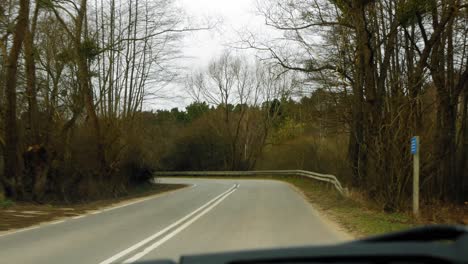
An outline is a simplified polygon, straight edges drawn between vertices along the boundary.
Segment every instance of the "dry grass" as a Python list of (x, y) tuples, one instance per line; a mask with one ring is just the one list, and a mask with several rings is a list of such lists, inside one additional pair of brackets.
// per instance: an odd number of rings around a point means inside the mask
[(310, 202), (323, 213), (343, 227), (349, 233), (356, 237), (360, 237), (396, 231), (409, 228), (417, 225), (407, 213), (395, 213), (389, 214), (384, 212), (376, 205), (366, 200), (362, 194), (358, 192), (351, 192), (348, 197), (344, 197), (335, 191), (332, 186), (302, 177), (286, 177), (281, 179), (292, 184), (301, 190)]
[(445, 203), (438, 201), (434, 201), (429, 204), (423, 204), (421, 210), (421, 217), (420, 221), (424, 223), (430, 224), (439, 223), (468, 225), (468, 202), (465, 202), (464, 205), (457, 205)]
[(429, 205), (422, 205), (421, 210), (421, 216), (417, 219), (413, 218), (411, 212), (400, 212), (388, 213), (384, 212), (382, 206), (368, 199), (363, 192), (355, 191), (351, 191), (347, 197), (342, 197), (331, 187), (313, 180), (302, 178), (304, 177), (284, 177), (283, 180), (292, 184), (302, 190), (311, 203), (312, 203), (330, 217), (340, 224), (349, 232), (357, 237), (384, 233), (396, 231), (421, 225), (436, 224), (457, 224), (468, 225), (468, 203), (461, 205), (457, 205), (439, 202), (433, 202)]

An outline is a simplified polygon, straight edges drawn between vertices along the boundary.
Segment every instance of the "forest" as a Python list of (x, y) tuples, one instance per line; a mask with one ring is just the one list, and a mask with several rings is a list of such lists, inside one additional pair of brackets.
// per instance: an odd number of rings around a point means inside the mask
[[(303, 169), (336, 175), (349, 188), (361, 191), (371, 200), (381, 201), (387, 211), (407, 210), (411, 196), (412, 176), (411, 136), (421, 137), (421, 179), (420, 190), (424, 203), (445, 202), (461, 204), (468, 200), (468, 4), (462, 0), (258, 0), (257, 10), (264, 20), (281, 37), (267, 38), (246, 30), (239, 33), (238, 40), (205, 68), (180, 77), (176, 61), (180, 55), (180, 39), (186, 32), (212, 29), (213, 25), (190, 26), (170, 0), (123, 1), (119, 0), (4, 0), (0, 6), (0, 167), (0, 198), (39, 201), (55, 199), (69, 202), (123, 194), (131, 187), (148, 181), (156, 170), (212, 170)], [(188, 106), (166, 110), (147, 106), (151, 99), (158, 96), (159, 88), (183, 78), (184, 88), (192, 101)]]

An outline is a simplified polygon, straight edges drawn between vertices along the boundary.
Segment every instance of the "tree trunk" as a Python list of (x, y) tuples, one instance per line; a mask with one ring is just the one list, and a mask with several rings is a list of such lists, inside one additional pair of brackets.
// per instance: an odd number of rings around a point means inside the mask
[(81, 40), (83, 33), (83, 27), (84, 25), (87, 7), (87, 0), (81, 0), (80, 8), (76, 22), (75, 35), (74, 39), (75, 47), (75, 57), (77, 63), (79, 84), (84, 94), (84, 102), (87, 113), (91, 123), (94, 129), (96, 141), (96, 152), (100, 167), (99, 175), (103, 175), (106, 165), (105, 155), (100, 126), (96, 111), (94, 104), (93, 91), (90, 81), (89, 67), (87, 61), (87, 54), (82, 54), (81, 50), (82, 44)]
[(438, 102), (435, 137), (436, 177), (434, 184), (438, 190), (438, 194), (441, 199), (456, 201), (460, 199), (463, 189), (459, 189), (462, 185), (462, 179), (457, 173), (457, 141), (456, 128), (459, 97), (464, 88), (466, 79), (466, 71), (457, 73), (454, 67), (454, 47), (453, 43), (454, 17), (451, 12), (455, 9), (456, 1), (448, 1), (444, 7), (440, 20), (445, 21), (445, 24), (439, 23), (437, 14), (433, 14), (433, 24), (435, 28), (443, 27), (440, 37), (435, 40), (429, 67), (434, 84), (437, 90), (437, 96)]
[(39, 141), (39, 135), (37, 123), (38, 119), (37, 89), (36, 88), (36, 72), (34, 50), (34, 40), (36, 20), (37, 20), (39, 8), (38, 3), (36, 5), (33, 18), (31, 27), (26, 29), (25, 33), (24, 44), (24, 50), (26, 66), (26, 91), (28, 102), (28, 119), (32, 137), (32, 144), (37, 144)]
[(21, 192), (20, 188), (21, 184), (21, 173), (19, 169), (18, 141), (17, 124), (16, 116), (17, 114), (16, 89), (18, 65), (18, 59), (24, 39), (28, 24), (29, 8), (29, 0), (19, 0), (20, 7), (19, 10), (18, 21), (14, 29), (13, 42), (7, 61), (5, 93), (6, 97), (5, 122), (5, 142), (4, 165), (4, 182), (5, 194), (10, 197), (15, 198)]
[(467, 157), (468, 145), (468, 129), (467, 125), (468, 119), (468, 89), (465, 89), (463, 94), (462, 105), (461, 104), (462, 109), (460, 125), (460, 145), (458, 146), (459, 150), (459, 157), (458, 161), (456, 174), (461, 178), (459, 184), (462, 191), (459, 199), (461, 201), (466, 201), (468, 198), (468, 193), (463, 191), (468, 189), (468, 176), (466, 172), (468, 168), (468, 161)]
[(375, 60), (372, 48), (370, 32), (367, 25), (365, 8), (367, 4), (360, 1), (353, 1), (349, 11), (350, 16), (353, 18), (353, 25), (355, 29), (356, 46), (356, 57), (355, 62), (356, 80), (353, 86), (353, 102), (352, 115), (353, 117), (350, 135), (349, 154), (350, 161), (353, 171), (353, 185), (361, 185), (366, 179), (368, 175), (368, 167), (369, 147), (371, 144), (372, 136), (375, 132), (378, 118), (380, 113), (379, 109), (380, 100), (376, 88), (376, 69)]
[(439, 190), (441, 198), (447, 198), (452, 199), (455, 194), (450, 183), (452, 178), (455, 177), (456, 155), (456, 149), (455, 138), (456, 130), (455, 126), (456, 118), (456, 107), (452, 104), (447, 95), (439, 95), (439, 99), (437, 111), (436, 132), (436, 158), (438, 161), (438, 166), (436, 167), (437, 173), (437, 178), (435, 183)]
[(41, 142), (41, 137), (38, 125), (38, 111), (36, 77), (36, 73), (34, 47), (34, 39), (36, 28), (36, 24), (39, 12), (39, 6), (36, 2), (36, 5), (30, 27), (25, 31), (24, 50), (26, 66), (26, 91), (28, 102), (28, 120), (31, 133), (31, 138), (28, 149), (25, 155), (29, 156), (31, 150), (40, 148), (43, 158), (30, 159), (31, 162), (24, 163), (30, 175), (25, 175), (32, 178), (32, 194), (33, 198), (40, 202), (45, 191), (47, 179), (48, 162), (46, 158), (47, 148)]

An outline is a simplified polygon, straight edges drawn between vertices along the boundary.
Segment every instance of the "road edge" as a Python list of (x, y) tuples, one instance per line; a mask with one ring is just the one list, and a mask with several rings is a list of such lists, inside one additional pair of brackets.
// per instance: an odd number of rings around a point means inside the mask
[(339, 237), (343, 242), (353, 240), (357, 238), (351, 234), (347, 229), (336, 221), (337, 220), (332, 219), (331, 215), (322, 210), (320, 206), (310, 201), (305, 193), (299, 188), (293, 184), (285, 181), (279, 180), (275, 180), (286, 184), (301, 196), (310, 205), (313, 212), (321, 219), (323, 223)]
[(126, 199), (112, 204), (101, 207), (95, 210), (90, 210), (85, 212), (85, 213), (72, 216), (60, 217), (54, 218), (48, 221), (43, 221), (33, 225), (21, 228), (16, 228), (4, 231), (0, 231), (0, 237), (2, 237), (26, 231), (40, 228), (45, 226), (57, 224), (64, 222), (70, 219), (76, 219), (83, 218), (90, 215), (93, 215), (112, 210), (135, 204), (142, 202), (162, 196), (168, 195), (185, 189), (195, 187), (192, 185), (188, 185), (183, 187), (171, 190), (164, 191), (160, 193), (152, 194), (148, 196), (144, 196), (133, 198)]

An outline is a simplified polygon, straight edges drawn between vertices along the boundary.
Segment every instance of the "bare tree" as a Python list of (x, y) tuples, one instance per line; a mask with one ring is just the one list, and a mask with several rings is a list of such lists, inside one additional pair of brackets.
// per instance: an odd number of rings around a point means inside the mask
[(286, 75), (280, 77), (274, 70), (259, 63), (252, 65), (248, 61), (229, 52), (225, 52), (219, 59), (212, 62), (208, 67), (207, 71), (195, 74), (187, 81), (187, 88), (196, 101), (205, 100), (211, 104), (217, 106), (219, 111), (223, 113), (222, 123), (217, 123), (213, 120), (212, 127), (217, 133), (226, 137), (229, 145), (229, 153), (224, 154), (226, 158), (225, 165), (227, 169), (249, 169), (253, 168), (265, 145), (269, 130), (278, 114), (279, 107), (273, 107), (273, 101), (290, 92), (293, 87)]
[(17, 96), (16, 89), (18, 65), (18, 60), (28, 26), (29, 8), (29, 0), (21, 0), (19, 3), (18, 18), (13, 33), (13, 41), (8, 53), (8, 56), (6, 62), (6, 75), (5, 88), (4, 90), (6, 95), (5, 124), (5, 141), (4, 164), (4, 171), (2, 179), (7, 196), (16, 197), (21, 190), (21, 174), (18, 147), (18, 143), (17, 122), (16, 118), (17, 112)]
[[(427, 181), (432, 181), (447, 198), (450, 192), (445, 186), (452, 190), (459, 188), (455, 193), (462, 193), (459, 183), (465, 181), (455, 173), (456, 133), (457, 108), (461, 93), (466, 87), (466, 57), (463, 44), (466, 39), (466, 16), (462, 15), (468, 6), (461, 1), (411, 1), (407, 2), (381, 1), (319, 1), (313, 0), (284, 2), (276, 0), (267, 0), (259, 3), (259, 11), (264, 15), (266, 25), (283, 32), (283, 37), (264, 43), (253, 34), (247, 32), (243, 37), (242, 48), (256, 48), (264, 59), (273, 61), (287, 70), (305, 73), (308, 79), (336, 90), (349, 90), (350, 104), (349, 162), (354, 175), (353, 180), (354, 186), (376, 189), (376, 193), (385, 193), (388, 189), (387, 201), (403, 192), (409, 182), (410, 168), (399, 165), (408, 162), (406, 143), (411, 135), (425, 133), (427, 127), (423, 123), (422, 97), (431, 83), (438, 87), (439, 127), (433, 139), (437, 147), (435, 160), (424, 160), (428, 168)], [(386, 148), (395, 142), (402, 142), (390, 151)], [(390, 177), (395, 185), (384, 183)], [(405, 127), (404, 133), (400, 133), (401, 127)], [(378, 175), (387, 175), (383, 179)], [(444, 165), (438, 166), (439, 160)], [(390, 137), (384, 133), (392, 133)], [(389, 204), (391, 208), (397, 205)]]

